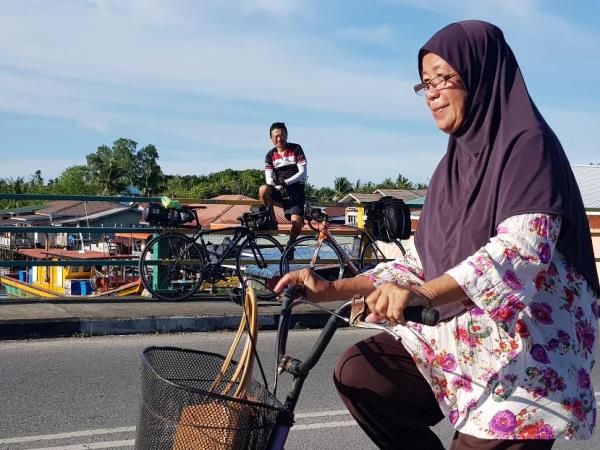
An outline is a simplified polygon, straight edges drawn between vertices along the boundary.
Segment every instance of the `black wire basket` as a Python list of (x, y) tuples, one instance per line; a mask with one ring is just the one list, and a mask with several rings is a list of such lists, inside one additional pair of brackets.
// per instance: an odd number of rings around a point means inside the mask
[(281, 403), (259, 383), (252, 380), (246, 392), (246, 400), (218, 394), (231, 385), (230, 381), (237, 365), (234, 361), (227, 370), (219, 386), (213, 387), (226, 357), (213, 353), (170, 347), (149, 347), (142, 352), (142, 391), (141, 410), (136, 433), (136, 450), (190, 450), (194, 449), (229, 450), (264, 449), (275, 426), (278, 414), (282, 407)]

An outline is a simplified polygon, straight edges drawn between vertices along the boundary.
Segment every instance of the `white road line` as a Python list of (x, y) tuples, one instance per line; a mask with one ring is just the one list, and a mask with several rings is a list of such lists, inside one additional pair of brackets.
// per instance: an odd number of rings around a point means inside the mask
[(53, 434), (20, 437), (14, 438), (0, 439), (0, 444), (16, 444), (46, 440), (53, 440), (97, 435), (106, 434), (110, 434), (128, 432), (134, 432), (136, 428), (134, 425), (130, 427), (109, 428), (86, 430)]
[(334, 410), (330, 411), (325, 411), (315, 412), (301, 413), (295, 414), (295, 418), (304, 418), (319, 417), (334, 416), (351, 414), (346, 410)]
[(131, 447), (135, 445), (135, 440), (122, 440), (120, 441), (115, 441), (97, 442), (85, 444), (72, 445), (68, 446), (49, 447), (30, 449), (26, 450), (79, 450), (102, 449), (120, 447)]
[[(135, 426), (106, 429), (99, 429), (53, 434), (12, 438), (0, 439), (0, 444), (20, 444), (28, 442), (73, 438), (105, 434), (111, 434), (135, 431)], [(134, 440), (117, 441), (83, 444), (79, 445), (30, 449), (28, 450), (75, 450), (98, 449), (114, 447), (133, 446)], [(357, 425), (355, 421), (319, 422), (311, 424), (297, 425), (293, 426), (290, 431), (297, 431), (314, 429), (344, 427)], [(345, 415), (350, 413), (346, 410), (331, 410), (325, 411), (299, 413), (295, 415), (295, 419), (319, 417), (325, 417)], [(595, 392), (595, 397), (600, 398), (600, 392)], [(596, 402), (600, 406), (600, 399)]]
[(350, 421), (326, 422), (302, 425), (296, 425), (291, 428), (289, 432), (297, 431), (313, 429), (331, 428), (354, 426), (358, 424), (353, 420)]
[[(47, 440), (53, 440), (91, 436), (98, 435), (131, 432), (135, 432), (135, 426), (129, 427), (109, 428), (86, 430), (53, 434), (0, 439), (0, 444), (19, 444)], [(298, 419), (317, 417), (323, 417), (345, 415), (350, 413), (346, 410), (332, 410), (330, 411), (326, 411), (299, 413), (294, 416)]]

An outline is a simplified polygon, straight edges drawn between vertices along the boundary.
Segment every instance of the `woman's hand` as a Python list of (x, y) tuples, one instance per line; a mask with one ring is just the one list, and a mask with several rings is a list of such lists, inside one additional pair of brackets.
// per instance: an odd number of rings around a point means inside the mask
[(333, 300), (328, 296), (332, 294), (333, 286), (333, 282), (324, 279), (319, 276), (313, 271), (309, 269), (304, 269), (288, 273), (281, 278), (273, 290), (277, 293), (281, 293), (287, 286), (297, 284), (305, 286), (303, 295), (307, 300), (315, 302)]
[(391, 283), (386, 283), (381, 285), (366, 298), (366, 302), (371, 313), (367, 316), (366, 321), (376, 323), (384, 321), (395, 323), (404, 324), (403, 310), (408, 306), (423, 306), (427, 307), (429, 304), (429, 300), (417, 291), (407, 287), (401, 287)]

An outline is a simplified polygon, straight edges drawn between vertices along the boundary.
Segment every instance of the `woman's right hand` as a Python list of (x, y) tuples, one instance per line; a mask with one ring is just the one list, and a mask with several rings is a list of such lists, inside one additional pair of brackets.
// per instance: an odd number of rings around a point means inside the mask
[(304, 269), (288, 273), (281, 278), (273, 290), (277, 293), (281, 293), (287, 286), (296, 284), (304, 286), (304, 298), (310, 301), (316, 302), (332, 300), (331, 296), (333, 289), (333, 282), (326, 280), (319, 276), (313, 271), (309, 269)]

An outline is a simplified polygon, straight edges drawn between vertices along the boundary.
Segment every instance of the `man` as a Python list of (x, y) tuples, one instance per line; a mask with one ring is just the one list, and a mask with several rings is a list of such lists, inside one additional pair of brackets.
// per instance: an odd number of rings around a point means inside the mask
[[(259, 190), (259, 197), (262, 203), (270, 209), (274, 228), (278, 228), (274, 212), (273, 205), (281, 206), (284, 210), (285, 217), (292, 223), (288, 247), (295, 241), (303, 226), (305, 195), (304, 189), (307, 176), (307, 161), (301, 146), (287, 141), (287, 128), (283, 122), (274, 122), (269, 129), (270, 138), (274, 146), (267, 154), (265, 160), (265, 173), (266, 185), (261, 186)], [(290, 254), (290, 259), (294, 256)]]

